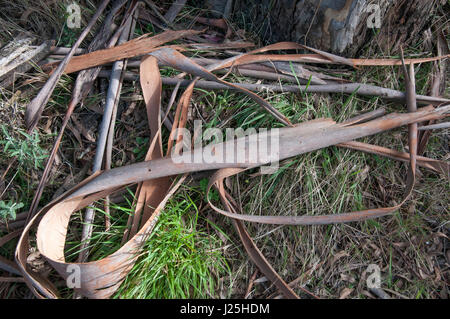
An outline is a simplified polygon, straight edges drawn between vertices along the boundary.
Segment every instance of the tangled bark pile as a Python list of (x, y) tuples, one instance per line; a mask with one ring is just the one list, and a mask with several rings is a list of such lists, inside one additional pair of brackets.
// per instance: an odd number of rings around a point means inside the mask
[[(417, 95), (415, 89), (414, 64), (443, 60), (450, 55), (431, 58), (403, 59), (355, 59), (345, 58), (292, 42), (282, 42), (245, 52), (228, 51), (232, 56), (223, 60), (189, 57), (189, 51), (203, 49), (223, 51), (245, 49), (254, 45), (248, 42), (228, 41), (218, 44), (201, 37), (205, 30), (167, 30), (155, 35), (132, 39), (135, 19), (141, 15), (138, 1), (132, 1), (124, 12), (122, 22), (113, 34), (110, 27), (112, 21), (128, 1), (116, 1), (87, 51), (75, 56), (79, 46), (110, 1), (104, 0), (75, 44), (61, 61), (45, 61), (43, 68), (51, 74), (45, 85), (27, 107), (26, 120), (29, 132), (33, 131), (61, 75), (78, 72), (70, 103), (27, 216), (25, 228), (0, 238), (0, 245), (20, 235), (14, 262), (0, 258), (0, 267), (23, 277), (37, 297), (58, 298), (58, 289), (49, 281), (27, 267), (31, 231), (37, 228), (36, 243), (38, 250), (65, 280), (71, 274), (69, 266), (74, 265), (80, 269), (81, 286), (75, 291), (88, 298), (107, 298), (115, 292), (138, 258), (140, 249), (150, 234), (164, 206), (190, 173), (207, 170), (216, 170), (209, 182), (207, 192), (214, 186), (219, 192), (222, 209), (208, 199), (209, 204), (215, 211), (232, 219), (237, 232), (250, 258), (264, 274), (287, 298), (298, 298), (297, 294), (277, 273), (256, 246), (246, 229), (244, 222), (290, 225), (318, 225), (358, 221), (384, 216), (398, 210), (409, 198), (414, 186), (417, 166), (434, 171), (450, 179), (450, 165), (446, 162), (421, 156), (429, 136), (428, 131), (437, 127), (433, 123), (450, 115), (450, 100), (438, 97)], [(208, 163), (176, 164), (175, 157), (195, 157), (196, 153), (244, 147), (248, 150), (264, 136), (259, 134), (208, 146), (190, 151), (181, 151), (183, 138), (177, 135), (177, 129), (186, 127), (191, 98), (195, 87), (210, 89), (231, 89), (247, 95), (286, 127), (281, 129), (279, 135), (279, 160), (334, 145), (383, 156), (410, 163), (404, 195), (397, 205), (346, 213), (314, 216), (256, 216), (244, 214), (224, 185), (225, 179), (246, 170), (270, 163), (270, 159), (251, 161), (250, 155), (233, 163), (222, 162)], [(38, 211), (38, 205), (68, 121), (74, 109), (88, 94), (97, 76), (109, 76), (111, 80), (97, 147), (94, 174)], [(89, 226), (95, 212), (88, 209), (85, 216), (86, 226), (83, 230), (82, 239), (85, 246), (77, 263), (65, 263), (64, 251), (68, 224), (73, 213), (132, 184), (137, 184), (135, 212), (128, 220), (128, 230), (124, 235), (122, 248), (102, 260), (87, 262), (88, 245), (92, 230)], [(337, 123), (329, 118), (319, 118), (305, 123), (293, 123), (269, 103), (253, 92), (263, 89), (331, 93), (336, 92), (372, 95), (405, 103), (409, 112), (385, 114), (384, 108), (359, 116), (342, 123)], [(122, 80), (139, 79), (147, 110), (151, 142), (144, 162), (111, 169), (111, 153), (115, 118)], [(389, 65), (403, 67), (406, 80), (406, 93), (361, 83), (356, 83), (309, 68), (310, 64), (330, 64), (354, 68)], [(409, 153), (404, 153), (354, 140), (408, 125)], [(168, 113), (180, 87), (187, 87), (178, 102), (170, 128), (167, 151), (163, 153), (162, 122), (167, 123), (167, 119), (161, 112), (162, 84), (175, 85)], [(275, 80), (281, 79), (298, 84), (289, 86), (278, 84), (267, 85), (230, 83), (215, 74), (237, 72), (244, 76)], [(223, 19), (200, 19), (196, 21), (223, 29), (227, 39), (234, 32)], [(159, 66), (168, 66), (183, 72), (174, 78), (161, 77)], [(275, 54), (266, 52), (304, 49), (313, 53)], [(127, 67), (139, 67), (139, 73), (126, 71)], [(102, 70), (106, 64), (114, 63), (111, 70)], [(168, 16), (169, 24), (174, 17), (173, 9)], [(192, 80), (184, 78), (188, 75), (194, 76)], [(169, 44), (177, 39), (179, 44)], [(417, 104), (426, 105), (417, 109)], [(447, 126), (447, 122), (437, 126)], [(158, 18), (152, 15), (148, 19)]]

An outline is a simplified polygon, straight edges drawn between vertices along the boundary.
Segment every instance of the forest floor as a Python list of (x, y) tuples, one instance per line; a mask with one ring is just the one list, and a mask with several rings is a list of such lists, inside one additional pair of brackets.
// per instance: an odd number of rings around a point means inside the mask
[[(248, 230), (258, 247), (286, 282), (296, 281), (292, 288), (302, 297), (309, 298), (299, 287), (305, 288), (321, 298), (374, 298), (367, 286), (370, 265), (377, 265), (381, 272), (381, 288), (393, 298), (448, 298), (450, 274), (450, 186), (447, 179), (426, 170), (419, 170), (418, 179), (412, 196), (403, 207), (391, 215), (362, 222), (321, 226), (281, 226), (247, 223)], [(200, 174), (189, 178), (167, 204), (137, 263), (113, 297), (119, 298), (275, 298), (279, 293), (249, 259), (229, 219), (214, 212), (207, 204), (205, 194), (208, 177)], [(234, 193), (245, 214), (306, 215), (332, 214), (393, 205), (401, 198), (405, 183), (407, 164), (378, 156), (332, 146), (282, 161), (275, 175), (262, 175), (249, 170), (231, 180)], [(27, 212), (71, 96), (75, 75), (64, 75), (58, 84), (34, 133), (27, 135), (24, 120), (25, 107), (45, 83), (46, 76), (37, 65), (10, 88), (0, 90), (0, 176), (0, 212), (6, 223), (0, 230), (0, 237), (9, 232), (15, 215)], [(101, 121), (107, 81), (101, 78), (83, 105), (75, 110), (65, 134), (41, 201), (42, 206), (89, 175), (95, 152), (97, 129)], [(95, 10), (90, 1), (80, 1), (83, 11), (82, 28), (75, 30), (67, 28), (65, 3), (31, 0), (14, 2), (0, 0), (0, 46), (9, 42), (20, 32), (29, 31), (40, 40), (56, 39), (58, 47), (71, 47)], [(267, 91), (257, 93), (295, 123), (329, 116), (339, 122), (383, 106), (388, 111), (404, 111), (406, 106), (376, 97), (363, 97), (353, 94), (277, 93)], [(236, 92), (194, 89), (189, 120), (201, 119), (205, 127), (225, 127), (261, 128), (274, 126), (275, 120), (248, 97)], [(123, 86), (117, 116), (112, 162), (115, 167), (144, 160), (150, 134), (146, 122), (146, 111), (138, 81), (126, 81)], [(111, 208), (112, 227), (106, 232), (104, 223), (105, 213), (101, 205), (97, 208), (90, 260), (97, 260), (119, 248), (128, 216), (132, 212), (133, 188)], [(404, 91), (404, 77), (400, 66), (362, 68), (345, 72), (349, 80)], [(403, 127), (359, 140), (407, 152), (407, 128)], [(425, 153), (427, 157), (448, 161), (450, 157), (450, 129), (434, 130)], [(79, 245), (76, 230), (83, 224), (81, 210), (71, 220), (66, 252), (67, 261), (77, 259)], [(0, 282), (0, 298), (31, 298), (32, 294), (24, 283), (20, 282)], [(417, 94), (429, 95), (431, 83), (432, 63), (416, 64)], [(425, 40), (403, 50), (406, 57), (436, 56), (435, 47)], [(244, 29), (249, 22), (237, 17), (231, 22), (245, 39), (262, 46), (257, 34)], [(186, 4), (175, 22), (189, 24), (187, 16), (206, 13)], [(0, 255), (13, 260), (16, 241), (12, 240), (0, 248)], [(155, 31), (150, 22), (138, 21), (135, 36)], [(367, 52), (373, 58), (388, 58), (374, 43)], [(228, 74), (226, 79), (231, 82), (257, 82), (234, 74)], [(447, 26), (444, 30), (448, 40), (450, 33), (448, 17), (435, 16), (437, 22)], [(173, 87), (163, 86), (163, 108), (168, 102)], [(165, 66), (160, 73), (170, 77), (178, 73)], [(37, 262), (37, 266), (57, 277), (48, 265)], [(70, 298), (73, 292), (61, 286), (62, 296)], [(450, 98), (447, 87), (442, 97)], [(11, 161), (19, 153), (19, 161)]]

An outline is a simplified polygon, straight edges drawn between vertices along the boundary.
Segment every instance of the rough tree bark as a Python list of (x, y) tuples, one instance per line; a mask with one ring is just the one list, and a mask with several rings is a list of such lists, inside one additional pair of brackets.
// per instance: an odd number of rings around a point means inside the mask
[[(437, 0), (296, 0), (244, 0), (235, 2), (234, 12), (237, 19), (244, 14), (247, 20), (260, 28), (260, 33), (264, 39), (270, 42), (285, 41), (294, 41), (324, 50), (348, 56), (357, 56), (368, 42), (375, 43), (386, 53), (398, 53), (400, 45), (407, 45), (420, 39), (423, 31), (429, 25), (433, 15), (432, 12), (437, 9), (441, 1)], [(371, 28), (376, 22), (378, 11), (380, 20), (379, 28)], [(377, 42), (369, 41), (373, 39)]]

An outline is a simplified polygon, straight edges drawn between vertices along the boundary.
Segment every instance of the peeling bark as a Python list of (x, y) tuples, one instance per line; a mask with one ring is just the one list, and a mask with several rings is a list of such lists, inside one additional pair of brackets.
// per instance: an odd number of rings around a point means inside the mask
[[(239, 14), (245, 14), (253, 26), (257, 26), (263, 38), (269, 42), (288, 41), (293, 41), (326, 51), (355, 57), (373, 38), (378, 46), (386, 53), (397, 52), (400, 45), (408, 45), (421, 38), (421, 33), (430, 21), (432, 16), (431, 12), (437, 8), (439, 1), (435, 0), (425, 1), (419, 0), (298, 0), (245, 0), (237, 1), (234, 9), (235, 17), (239, 20)], [(377, 13), (373, 5), (379, 6), (380, 28), (372, 28)]]

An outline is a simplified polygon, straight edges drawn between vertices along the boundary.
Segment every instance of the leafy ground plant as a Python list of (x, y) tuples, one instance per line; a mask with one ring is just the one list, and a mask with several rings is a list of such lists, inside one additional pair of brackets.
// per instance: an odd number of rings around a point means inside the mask
[(0, 218), (3, 219), (12, 219), (12, 220), (16, 219), (16, 211), (21, 208), (25, 206), (24, 205), (23, 203), (17, 203), (12, 201), (8, 201), (6, 202), (2, 200), (0, 202)]
[(32, 134), (29, 134), (20, 129), (16, 131), (24, 138), (21, 139), (10, 134), (7, 129), (5, 125), (1, 125), (3, 137), (0, 141), (0, 145), (3, 145), (3, 152), (7, 157), (12, 158), (16, 158), (22, 167), (32, 167), (35, 169), (42, 168), (43, 161), (47, 156), (47, 152), (40, 147), (40, 138), (37, 132), (33, 132)]

